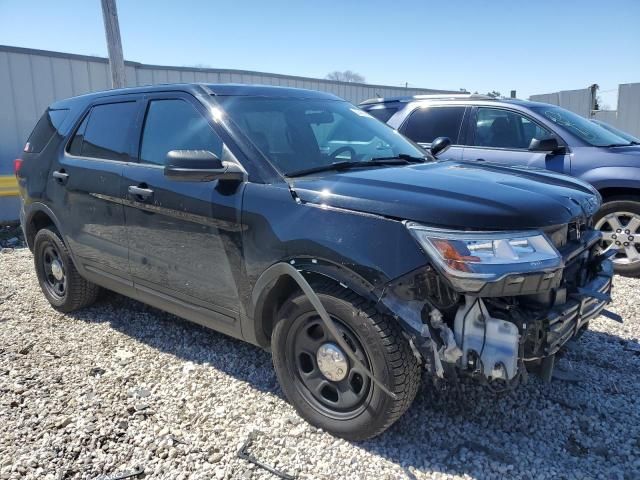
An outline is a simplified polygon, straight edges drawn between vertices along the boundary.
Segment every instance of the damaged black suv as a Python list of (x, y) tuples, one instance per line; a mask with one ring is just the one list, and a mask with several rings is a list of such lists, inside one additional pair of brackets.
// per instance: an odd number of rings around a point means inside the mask
[(272, 351), (275, 369), (283, 391), (305, 420), (347, 439), (364, 439), (381, 433), (403, 414), (415, 397), (423, 370), (442, 379), (468, 374), (496, 389), (516, 386), (528, 366), (537, 364), (548, 375), (556, 352), (608, 304), (612, 277), (611, 251), (599, 251), (600, 233), (593, 229), (592, 216), (602, 201), (597, 192), (583, 181), (545, 171), (434, 159), (449, 146), (446, 138), (434, 141), (429, 154), (371, 116), (329, 93), (264, 86), (195, 84), (167, 85), (100, 92), (53, 103), (37, 124), (16, 166), (23, 205), (20, 218), (44, 295), (59, 311), (68, 312), (90, 305), (104, 287)]

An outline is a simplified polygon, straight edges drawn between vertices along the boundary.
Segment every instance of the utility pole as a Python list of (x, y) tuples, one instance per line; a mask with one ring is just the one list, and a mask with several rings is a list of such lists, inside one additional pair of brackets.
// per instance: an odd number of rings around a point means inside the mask
[(108, 49), (110, 68), (113, 88), (121, 88), (125, 86), (125, 68), (118, 18), (115, 0), (101, 0), (103, 18)]

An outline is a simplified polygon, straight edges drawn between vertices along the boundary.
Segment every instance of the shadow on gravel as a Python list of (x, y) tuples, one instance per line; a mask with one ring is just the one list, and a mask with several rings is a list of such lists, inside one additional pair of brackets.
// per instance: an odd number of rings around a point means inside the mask
[[(513, 392), (495, 394), (471, 382), (435, 387), (426, 377), (413, 405), (402, 418), (380, 437), (353, 445), (395, 463), (402, 468), (409, 479), (416, 478), (416, 473), (426, 471), (486, 478), (489, 471), (493, 477), (546, 478), (590, 478), (600, 475), (604, 478), (640, 479), (640, 353), (632, 348), (632, 343), (607, 333), (588, 331), (577, 341), (570, 344), (557, 365), (579, 377), (579, 381), (554, 380), (547, 385), (534, 376)], [(115, 330), (157, 349), (196, 364), (207, 364), (263, 392), (269, 392), (283, 398), (271, 362), (270, 354), (258, 348), (183, 320), (117, 294), (112, 294), (93, 307), (70, 315), (85, 322), (108, 322)]]

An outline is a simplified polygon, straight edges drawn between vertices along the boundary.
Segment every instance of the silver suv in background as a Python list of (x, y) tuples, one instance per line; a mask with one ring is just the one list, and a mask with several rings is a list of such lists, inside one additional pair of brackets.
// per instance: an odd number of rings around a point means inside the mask
[(594, 218), (596, 228), (602, 231), (602, 246), (616, 248), (618, 252), (614, 261), (616, 273), (634, 276), (640, 276), (640, 146), (634, 138), (588, 120), (574, 113), (554, 105), (515, 99), (500, 99), (488, 96), (469, 94), (429, 95), (371, 99), (360, 104), (361, 108), (380, 120), (385, 122), (410, 139), (428, 149), (436, 138), (448, 137), (453, 145), (439, 157), (454, 160), (540, 168), (571, 175), (592, 184), (602, 196), (604, 203)]

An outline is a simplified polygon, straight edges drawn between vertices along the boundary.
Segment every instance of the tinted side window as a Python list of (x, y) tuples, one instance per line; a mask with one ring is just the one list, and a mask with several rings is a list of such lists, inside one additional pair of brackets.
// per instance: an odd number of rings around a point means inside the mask
[(136, 102), (124, 102), (93, 106), (73, 138), (69, 150), (73, 154), (95, 158), (122, 161), (127, 161), (129, 157), (129, 137), (136, 112)]
[(425, 108), (419, 108), (415, 110), (401, 128), (400, 132), (415, 142), (426, 143), (431, 143), (436, 137), (447, 137), (451, 140), (453, 144), (457, 144), (465, 109), (464, 106), (441, 107), (434, 106)]
[(518, 113), (502, 109), (488, 108), (478, 108), (475, 125), (474, 145), (498, 148), (519, 149), (527, 149), (532, 139), (535, 138), (539, 140), (552, 137), (553, 134), (528, 118)]
[(399, 109), (399, 107), (385, 107), (381, 108), (376, 108), (366, 109), (367, 113), (381, 121), (386, 123)]
[(77, 130), (72, 140), (68, 150), (70, 154), (78, 156), (82, 155), (82, 147), (84, 136), (90, 115), (88, 113), (83, 120), (80, 126)]
[(149, 104), (146, 115), (141, 145), (140, 158), (142, 162), (160, 165), (164, 165), (167, 153), (172, 150), (209, 150), (221, 158), (223, 142), (212, 129), (205, 118), (198, 112), (194, 106), (184, 100), (174, 99), (164, 99), (162, 100), (152, 100)]
[(47, 110), (42, 116), (27, 140), (27, 153), (38, 153), (45, 147), (55, 132), (59, 129), (69, 112), (66, 108), (59, 110)]

